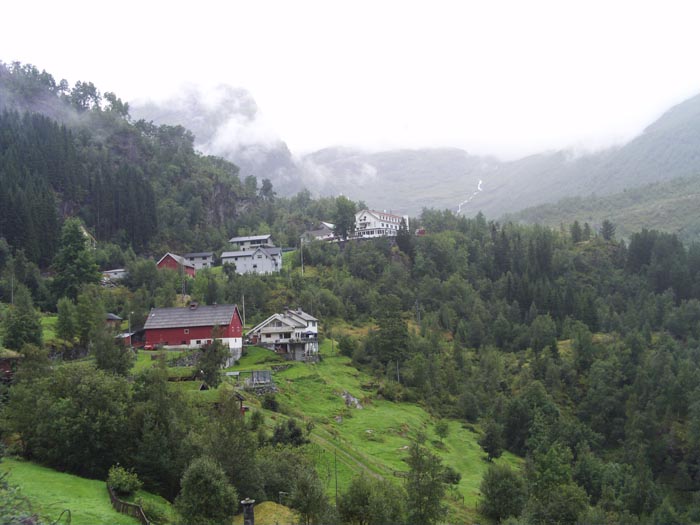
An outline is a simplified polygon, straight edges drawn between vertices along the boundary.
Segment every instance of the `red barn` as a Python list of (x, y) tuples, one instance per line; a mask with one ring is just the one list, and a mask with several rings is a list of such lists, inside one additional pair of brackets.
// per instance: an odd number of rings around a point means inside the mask
[(195, 276), (195, 268), (193, 264), (187, 261), (184, 257), (168, 252), (156, 263), (158, 269), (168, 268), (177, 271), (183, 270), (188, 276), (193, 277)]
[(154, 348), (158, 346), (173, 347), (200, 347), (212, 341), (215, 327), (219, 332), (217, 338), (230, 348), (233, 360), (239, 359), (242, 351), (242, 321), (240, 313), (236, 305), (200, 305), (194, 303), (187, 307), (181, 308), (155, 308), (151, 310), (144, 326), (146, 342), (145, 348)]

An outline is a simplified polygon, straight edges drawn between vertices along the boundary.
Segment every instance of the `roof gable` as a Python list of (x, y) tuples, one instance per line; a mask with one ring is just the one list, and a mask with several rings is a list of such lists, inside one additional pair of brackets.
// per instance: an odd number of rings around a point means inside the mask
[(195, 268), (190, 262), (186, 261), (183, 257), (176, 254), (170, 253), (172, 252), (167, 252), (156, 264), (156, 266), (160, 265), (166, 258), (170, 257), (178, 264), (186, 267)]
[(300, 310), (288, 310), (284, 313), (275, 313), (248, 331), (248, 334), (252, 334), (256, 332), (259, 332), (266, 328), (271, 322), (276, 320), (281, 322), (291, 328), (307, 328), (307, 321), (317, 321), (317, 319), (299, 309)]

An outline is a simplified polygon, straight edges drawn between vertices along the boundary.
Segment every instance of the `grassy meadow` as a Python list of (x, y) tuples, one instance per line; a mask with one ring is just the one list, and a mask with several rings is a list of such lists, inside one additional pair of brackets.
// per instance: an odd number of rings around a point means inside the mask
[[(474, 521), (478, 519), (477, 505), (480, 498), (479, 487), (482, 477), (488, 466), (486, 456), (477, 443), (480, 433), (479, 426), (449, 420), (449, 433), (442, 441), (435, 432), (436, 421), (419, 403), (394, 402), (383, 399), (378, 393), (376, 379), (352, 366), (351, 360), (339, 354), (335, 343), (327, 338), (321, 345), (322, 362), (316, 363), (289, 362), (263, 348), (247, 347), (245, 354), (236, 365), (225, 370), (240, 372), (239, 378), (226, 377), (217, 389), (199, 391), (201, 381), (180, 381), (171, 383), (170, 388), (181, 392), (194, 403), (205, 405), (216, 401), (224, 392), (231, 391), (245, 381), (252, 370), (273, 370), (273, 379), (278, 389), (279, 413), (261, 408), (261, 398), (250, 392), (244, 392), (247, 406), (264, 413), (268, 430), (289, 417), (299, 418), (310, 431), (307, 451), (315, 460), (321, 479), (325, 482), (327, 493), (333, 500), (337, 490), (343, 492), (355, 476), (362, 474), (382, 477), (401, 484), (403, 473), (409, 470), (405, 461), (410, 443), (420, 436), (425, 437), (425, 445), (462, 475), (461, 481), (448, 492), (449, 522)], [(35, 466), (18, 467), (21, 463), (8, 460), (3, 467), (18, 470), (17, 481), (31, 493), (42, 494), (42, 489), (33, 487), (45, 476), (34, 476), (37, 482), (26, 484), (21, 471), (42, 468)], [(135, 373), (157, 365), (158, 361), (151, 357), (165, 352), (169, 358), (178, 352), (155, 351), (139, 351), (134, 366)], [(171, 377), (184, 377), (192, 374), (192, 367), (175, 367), (169, 364), (168, 372)], [(498, 461), (509, 463), (517, 468), (521, 460), (506, 452)], [(50, 335), (55, 319), (43, 318), (45, 335)], [(349, 393), (359, 401), (361, 408), (345, 402), (343, 392)], [(80, 512), (87, 512), (86, 524), (94, 516), (91, 503)], [(56, 503), (46, 510), (53, 512), (62, 500), (57, 494)], [(110, 523), (131, 523), (125, 516), (125, 521), (110, 521)]]

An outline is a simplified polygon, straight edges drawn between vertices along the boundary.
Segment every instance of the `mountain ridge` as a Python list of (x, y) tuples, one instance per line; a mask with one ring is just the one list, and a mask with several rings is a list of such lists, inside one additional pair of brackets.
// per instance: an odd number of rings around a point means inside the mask
[[(297, 157), (292, 154), (284, 141), (265, 127), (252, 96), (245, 90), (226, 88), (218, 106), (212, 106), (198, 116), (194, 113), (204, 106), (195, 91), (184, 92), (182, 99), (190, 101), (178, 118), (194, 123), (198, 146), (206, 152), (222, 156), (242, 167), (240, 172), (270, 179), (278, 190), (284, 193), (293, 193), (305, 188), (317, 196), (344, 195), (377, 208), (391, 208), (401, 213), (418, 214), (422, 208), (448, 208), (472, 216), (480, 211), (492, 218), (572, 196), (609, 195), (631, 188), (700, 173), (700, 94), (670, 108), (627, 143), (591, 153), (576, 154), (571, 150), (545, 151), (505, 162), (493, 156), (475, 155), (457, 147), (431, 148), (406, 148), (378, 151), (370, 151), (344, 146), (329, 147)], [(155, 118), (157, 122), (173, 124), (176, 114), (166, 119), (159, 116), (154, 105), (147, 111), (137, 105), (133, 111), (137, 116)], [(228, 136), (221, 127), (221, 115), (234, 118), (240, 126), (229, 129)], [(235, 132), (243, 133), (243, 137), (235, 137)], [(255, 137), (263, 137), (256, 144)]]

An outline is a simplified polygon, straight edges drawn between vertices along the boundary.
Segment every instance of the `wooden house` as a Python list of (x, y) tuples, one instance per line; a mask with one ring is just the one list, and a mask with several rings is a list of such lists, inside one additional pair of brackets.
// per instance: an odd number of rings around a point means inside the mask
[(161, 347), (178, 347), (199, 348), (213, 341), (215, 337), (229, 347), (231, 351), (231, 362), (240, 359), (242, 351), (242, 320), (237, 305), (200, 305), (193, 303), (185, 308), (155, 308), (151, 310), (144, 326), (145, 334), (145, 349), (151, 349)]
[(156, 263), (158, 269), (168, 268), (179, 272), (181, 271), (190, 277), (194, 277), (196, 270), (194, 265), (181, 256), (168, 252)]

